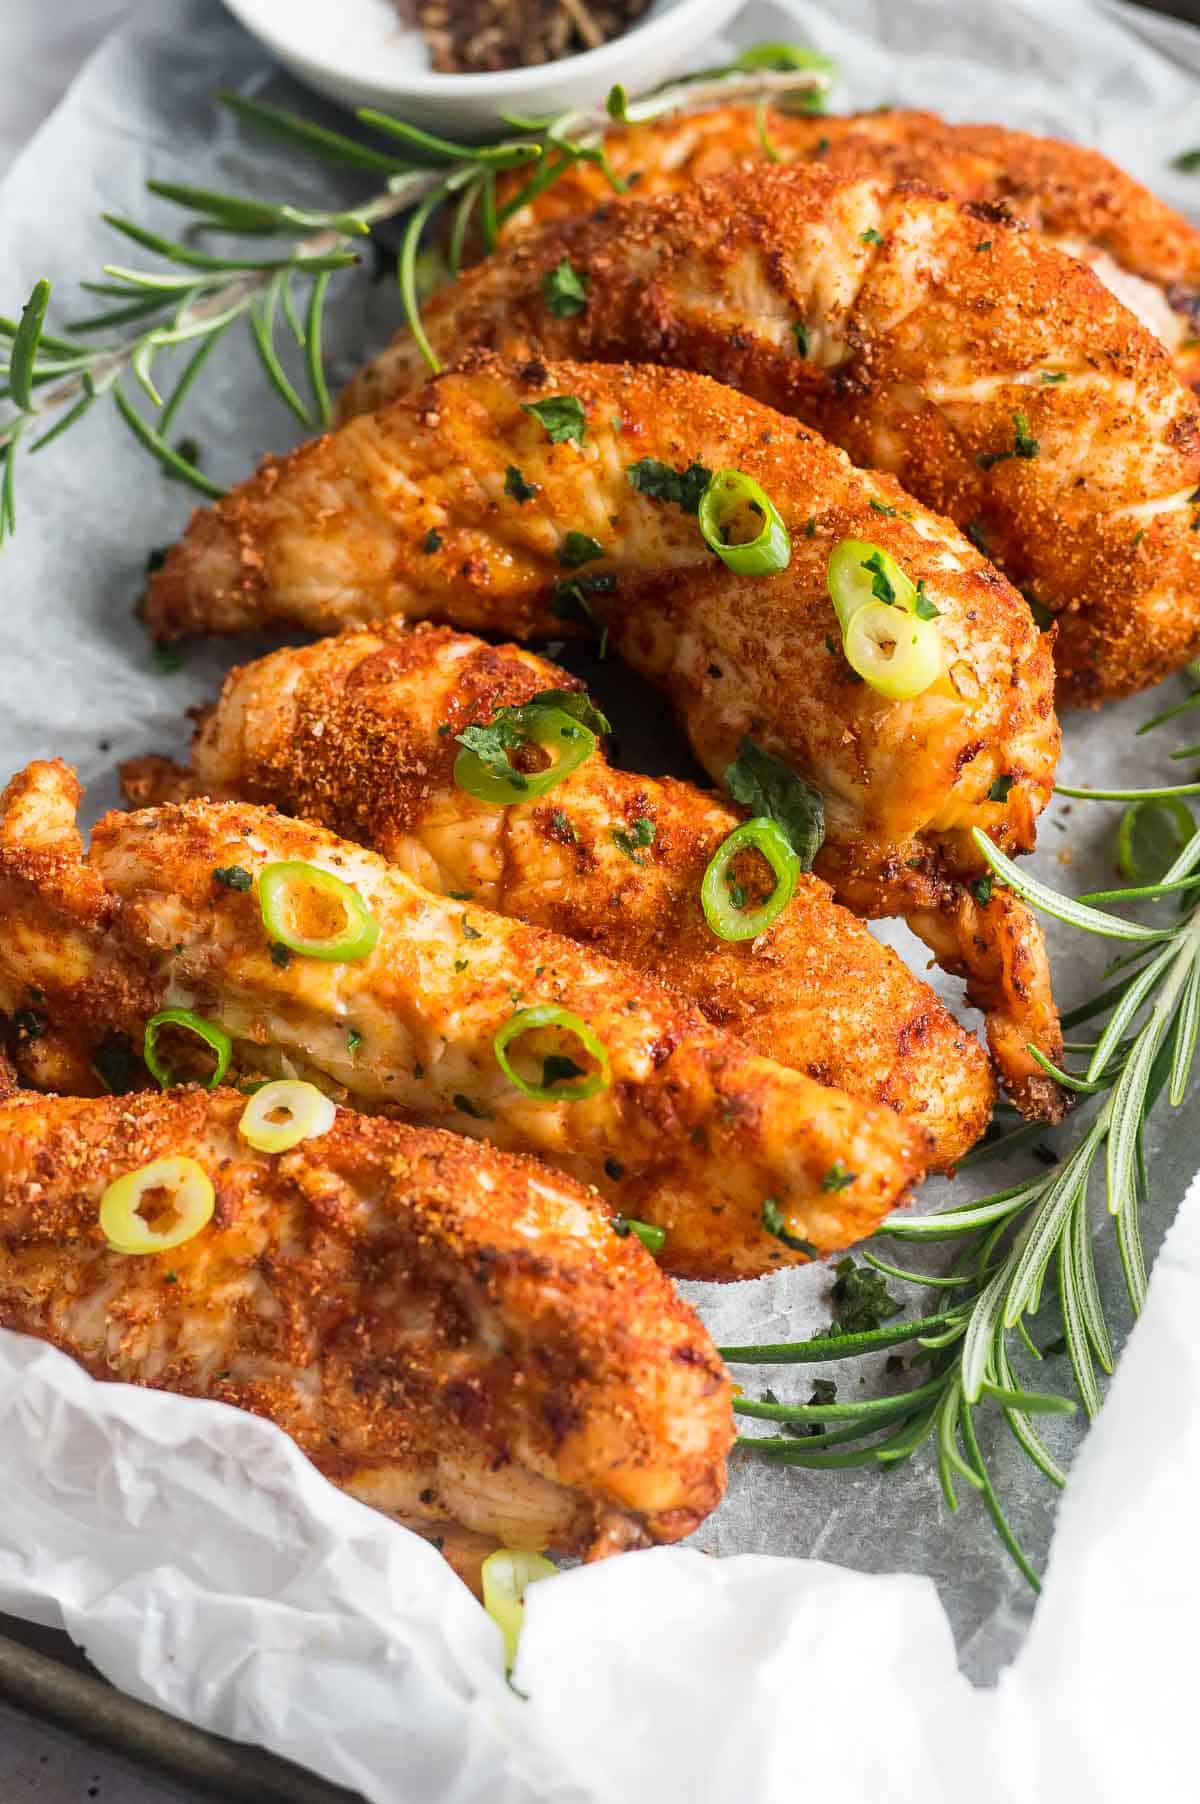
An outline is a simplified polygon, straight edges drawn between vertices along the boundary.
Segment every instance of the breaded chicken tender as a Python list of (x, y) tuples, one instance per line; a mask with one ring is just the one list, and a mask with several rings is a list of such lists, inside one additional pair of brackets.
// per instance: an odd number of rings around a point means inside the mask
[(453, 779), (460, 731), (551, 692), (580, 688), (565, 670), (514, 644), (493, 648), (475, 637), (395, 621), (276, 653), (233, 671), (196, 734), (189, 773), (161, 759), (135, 760), (122, 771), (128, 796), (138, 807), (200, 795), (270, 804), (371, 847), (431, 890), (468, 895), (486, 908), (562, 933), (661, 980), (758, 1050), (817, 1079), (907, 1115), (932, 1134), (934, 1163), (950, 1167), (982, 1133), (991, 1111), (994, 1089), (981, 1047), (933, 994), (811, 875), (802, 875), (790, 905), (753, 941), (723, 941), (708, 927), (700, 903), (701, 881), (710, 859), (741, 818), (716, 797), (674, 779), (657, 780), (610, 767), (600, 748), (542, 797), (504, 805), (471, 795)]
[[(677, 1274), (715, 1279), (748, 1276), (838, 1249), (870, 1232), (928, 1166), (929, 1142), (921, 1127), (758, 1055), (652, 980), (562, 937), (427, 890), (376, 855), (318, 828), (248, 804), (190, 804), (105, 817), (85, 854), (74, 822), (80, 788), (67, 766), (34, 763), (0, 796), (0, 1007), (15, 1028), (10, 1051), (24, 1080), (39, 1087), (87, 1092), (112, 1065), (114, 1032), (136, 1053), (148, 1019), (166, 1007), (189, 1009), (230, 1036), (243, 1074), (308, 1077), (358, 1107), (453, 1129), (545, 1160), (599, 1190), (624, 1215), (664, 1229), (663, 1265)], [(335, 949), (350, 911), (318, 888), (322, 874), (349, 886), (375, 926), (373, 943), (343, 957)], [(290, 864), (279, 912), (270, 918), (260, 896), (265, 871)], [(570, 1021), (512, 1025), (521, 1011), (549, 1007)], [(327, 956), (290, 949), (279, 937), (285, 927), (292, 941), (336, 942)], [(514, 1033), (503, 1068), (494, 1043), (502, 1029)]]
[[(704, 371), (812, 425), (862, 465), (890, 472), (925, 505), (953, 518), (1032, 601), (1058, 622), (1055, 655), (1063, 698), (1088, 704), (1153, 683), (1200, 652), (1200, 409), (1159, 344), (1091, 272), (1003, 214), (960, 205), (926, 189), (804, 166), (744, 169), (656, 201), (612, 207), (525, 235), (429, 300), (423, 318), (431, 344), (446, 363), (480, 343), (509, 354), (659, 362)], [(351, 386), (345, 410), (376, 407), (422, 382), (426, 366), (407, 331)], [(553, 273), (566, 263), (587, 291), (587, 305), (569, 312), (559, 307)]]
[[(1019, 1103), (1036, 1114), (1059, 1110), (1058, 1093), (1025, 1048), (1030, 1040), (1054, 1059), (1060, 1043), (1039, 926), (1009, 893), (978, 904), (962, 888), (985, 868), (970, 829), (979, 826), (1010, 852), (1032, 847), (1036, 817), (1051, 793), (1059, 745), (1050, 650), (1023, 600), (958, 531), (918, 506), (891, 478), (862, 472), (810, 430), (703, 377), (669, 369), (507, 363), (481, 352), (469, 367), (264, 467), (213, 509), (200, 510), (149, 586), (149, 620), (161, 636), (291, 620), (323, 633), (393, 614), (526, 637), (560, 634), (583, 612), (629, 664), (669, 694), (699, 759), (718, 782), (748, 735), (823, 791), (829, 833), (817, 870), (862, 915), (939, 916), (938, 955), (967, 973), (972, 998), (989, 1016), (989, 1039)], [(871, 542), (893, 557), (938, 611), (944, 673), (916, 698), (890, 701), (860, 679), (845, 661), (826, 579), (830, 552), (848, 537)], [(792, 532), (789, 566), (773, 576), (734, 575), (708, 549), (693, 514), (630, 478), (649, 464), (674, 470), (735, 468), (761, 483)], [(1020, 922), (1021, 972), (993, 943)]]
[[(705, 1330), (633, 1236), (619, 1238), (586, 1189), (536, 1164), (447, 1134), (340, 1111), (332, 1128), (277, 1155), (256, 1151), (238, 1131), (245, 1096), (190, 1088), (161, 1095), (84, 1100), (23, 1094), (0, 1101), (0, 1325), (52, 1342), (97, 1377), (225, 1402), (275, 1421), (330, 1480), (360, 1499), (427, 1533), (451, 1523), (510, 1546), (599, 1555), (688, 1534), (720, 1501), (733, 1434), (729, 1382)], [(216, 1193), (210, 1224), (168, 1252), (115, 1252), (99, 1223), (99, 1202), (110, 1183), (163, 1158), (196, 1160)]]
[[(1031, 225), (1058, 248), (1082, 259), (1173, 355), (1180, 373), (1190, 384), (1200, 377), (1200, 231), (1097, 150), (992, 124), (951, 124), (929, 112), (900, 109), (845, 115), (797, 115), (770, 108), (758, 119), (754, 106), (726, 105), (611, 129), (604, 137), (604, 153), (616, 177), (630, 185), (617, 193), (596, 162), (578, 161), (505, 224), (503, 239), (531, 224), (585, 212), (618, 199), (646, 200), (754, 161), (762, 174), (766, 141), (784, 162), (820, 163), (840, 174), (878, 175), (893, 184), (917, 180), (960, 201), (1005, 208)], [(524, 179), (520, 174), (501, 177), (500, 204), (513, 197)]]

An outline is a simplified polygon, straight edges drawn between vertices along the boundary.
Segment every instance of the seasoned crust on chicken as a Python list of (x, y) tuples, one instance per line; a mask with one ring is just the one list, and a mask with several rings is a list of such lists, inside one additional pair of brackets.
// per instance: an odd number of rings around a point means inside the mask
[[(913, 1118), (933, 1136), (935, 1163), (950, 1167), (982, 1133), (992, 1109), (993, 1085), (980, 1045), (900, 959), (832, 900), (823, 882), (805, 874), (784, 914), (753, 942), (722, 941), (708, 928), (698, 898), (705, 867), (740, 817), (717, 798), (681, 781), (653, 779), (611, 768), (600, 749), (541, 799), (504, 806), (479, 800), (453, 782), (458, 732), (546, 691), (580, 686), (562, 669), (513, 644), (496, 648), (448, 629), (389, 623), (275, 653), (232, 672), (197, 733), (187, 774), (161, 759), (136, 760), (122, 771), (128, 796), (138, 807), (200, 795), (270, 804), (372, 847), (432, 891), (469, 893), (480, 905), (578, 939), (625, 964), (650, 973), (698, 1004), (705, 1016), (780, 1062)], [(635, 834), (640, 820), (652, 823), (653, 840), (640, 848)]]
[[(255, 1151), (237, 1132), (245, 1096), (185, 1089), (164, 1095), (86, 1100), (20, 1095), (0, 1103), (0, 1325), (51, 1341), (97, 1377), (220, 1400), (274, 1420), (333, 1483), (417, 1527), (454, 1522), (508, 1544), (596, 1555), (688, 1534), (719, 1502), (732, 1434), (731, 1387), (704, 1328), (632, 1235), (620, 1239), (584, 1188), (531, 1162), (439, 1132), (342, 1112), (329, 1132), (276, 1156)], [(198, 1160), (217, 1191), (213, 1221), (192, 1240), (156, 1256), (110, 1251), (98, 1221), (99, 1198), (112, 1180), (171, 1154)]]
[[(702, 377), (668, 369), (507, 363), (481, 352), (469, 367), (262, 468), (258, 476), (194, 520), (149, 587), (149, 617), (160, 635), (292, 619), (322, 632), (383, 616), (430, 617), (522, 636), (562, 634), (563, 583), (610, 632), (615, 650), (670, 695), (700, 760), (719, 781), (746, 734), (790, 762), (824, 791), (829, 834), (818, 869), (837, 889), (853, 882), (856, 911), (878, 915), (959, 908), (952, 887), (983, 869), (970, 829), (980, 826), (1010, 851), (1030, 848), (1037, 815), (1051, 793), (1060, 737), (1053, 710), (1051, 653), (1022, 599), (951, 525), (923, 511), (890, 478), (861, 471), (809, 430)], [(825, 576), (830, 550), (846, 536), (872, 541), (893, 555), (939, 610), (947, 673), (913, 701), (889, 702), (857, 679), (842, 658)], [(761, 482), (793, 532), (788, 570), (768, 578), (733, 575), (711, 555), (689, 513), (633, 488), (626, 467), (647, 457), (674, 466), (735, 467)], [(962, 946), (977, 1004), (1006, 1023), (999, 1037), (1022, 1047), (1054, 1005), (993, 987), (996, 959)], [(562, 394), (575, 397), (587, 416), (584, 440), (553, 443), (529, 407)], [(1057, 1109), (1057, 1091), (1025, 1052), (1004, 1074), (1026, 1108)], [(605, 555), (568, 574), (560, 560), (572, 531), (596, 538)], [(536, 493), (517, 501), (505, 483), (511, 466)], [(999, 777), (1013, 778), (1000, 801), (989, 794)], [(1040, 928), (1026, 915), (1026, 935), (1040, 947)], [(1056, 1059), (1057, 1035), (1037, 1042)]]
[[(639, 201), (712, 177), (748, 160), (762, 166), (765, 135), (783, 161), (817, 162), (841, 174), (879, 175), (892, 184), (917, 180), (960, 201), (1004, 205), (1059, 247), (1089, 263), (1109, 288), (1171, 352), (1188, 383), (1200, 378), (1200, 231), (1097, 150), (993, 125), (948, 123), (932, 113), (903, 109), (838, 116), (801, 116), (768, 109), (760, 122), (753, 107), (730, 105), (609, 130), (604, 150), (614, 174), (633, 183), (618, 196), (596, 162), (578, 161), (504, 226), (505, 239), (526, 225), (584, 212), (622, 197)], [(510, 196), (523, 177), (501, 177), (501, 202)]]
[[(745, 169), (654, 202), (610, 208), (529, 234), (430, 299), (423, 318), (431, 343), (446, 362), (478, 343), (512, 354), (614, 360), (632, 357), (704, 371), (812, 425), (863, 465), (889, 472), (926, 505), (958, 521), (1029, 597), (1056, 616), (1059, 692), (1072, 702), (1093, 702), (1156, 682), (1200, 650), (1200, 537), (1193, 529), (1200, 476), (1200, 410), (1159, 345), (1091, 273), (1000, 212), (957, 204), (918, 186), (889, 190), (880, 181), (807, 166)], [(422, 381), (425, 366), (407, 332), (348, 393), (346, 408), (372, 407)], [(543, 278), (566, 258), (589, 289), (586, 308), (558, 318), (543, 290)]]
[[(200, 803), (105, 817), (85, 857), (74, 823), (79, 787), (67, 766), (31, 764), (0, 798), (0, 902), (7, 927), (0, 945), (0, 1008), (11, 1017), (37, 1003), (38, 1038), (14, 1038), (17, 1070), (52, 1088), (96, 1089), (89, 1070), (100, 1042), (117, 1029), (140, 1046), (145, 1020), (164, 1005), (192, 1008), (231, 1035), (241, 1071), (312, 1075), (355, 1106), (443, 1125), (546, 1160), (599, 1189), (624, 1214), (665, 1228), (664, 1266), (678, 1274), (718, 1279), (751, 1275), (862, 1239), (906, 1193), (928, 1163), (927, 1136), (912, 1123), (759, 1056), (653, 981), (558, 935), (425, 890), (381, 858), (323, 830), (250, 805)], [(369, 955), (347, 963), (294, 955), (279, 962), (260, 909), (256, 875), (275, 860), (312, 863), (354, 887), (379, 927)], [(544, 1100), (521, 1093), (497, 1062), (492, 1040), (519, 1008), (555, 1004), (587, 1023), (608, 1053), (612, 1083), (577, 1101)], [(509, 1052), (536, 1086), (546, 1056), (581, 1054), (579, 1042), (542, 1027)], [(792, 1245), (765, 1227), (762, 1202), (775, 1198)], [(249, 886), (231, 889), (217, 874), (234, 870), (250, 878)], [(855, 1175), (845, 1187), (829, 1181), (834, 1170)]]

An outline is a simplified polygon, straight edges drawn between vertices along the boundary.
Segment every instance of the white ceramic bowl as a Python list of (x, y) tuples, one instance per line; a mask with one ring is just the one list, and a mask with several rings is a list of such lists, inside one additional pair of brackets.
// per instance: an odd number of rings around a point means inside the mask
[(434, 74), (420, 32), (404, 25), (393, 0), (225, 0), (230, 10), (297, 78), (335, 100), (350, 106), (371, 106), (397, 114), (409, 122), (444, 133), (478, 135), (495, 132), (504, 113), (543, 115), (601, 102), (614, 83), (622, 83), (630, 94), (643, 92), (696, 63), (705, 44), (738, 10), (742, 0), (654, 0), (646, 15), (627, 32), (599, 48), (537, 67), (468, 75)]

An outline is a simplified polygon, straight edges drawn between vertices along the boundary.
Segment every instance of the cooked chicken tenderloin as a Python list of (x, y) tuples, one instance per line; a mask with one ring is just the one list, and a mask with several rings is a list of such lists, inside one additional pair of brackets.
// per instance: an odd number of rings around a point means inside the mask
[[(53, 1342), (96, 1377), (222, 1401), (274, 1420), (340, 1488), (427, 1532), (451, 1523), (512, 1546), (598, 1555), (687, 1535), (720, 1501), (732, 1434), (731, 1387), (706, 1331), (632, 1235), (619, 1239), (587, 1190), (535, 1163), (443, 1133), (340, 1111), (329, 1130), (277, 1155), (256, 1151), (239, 1131), (245, 1095), (191, 1090), (95, 1100), (19, 1095), (0, 1102), (0, 1325)], [(193, 1238), (159, 1253), (115, 1252), (99, 1223), (99, 1203), (109, 1184), (162, 1158), (195, 1160), (216, 1194), (213, 1217)]]
[(716, 797), (675, 779), (657, 780), (610, 767), (600, 748), (541, 798), (504, 805), (479, 799), (454, 782), (458, 732), (549, 692), (580, 687), (563, 669), (513, 644), (496, 648), (441, 627), (408, 628), (396, 621), (276, 653), (233, 671), (197, 732), (188, 773), (161, 759), (134, 760), (123, 772), (127, 794), (138, 807), (200, 795), (270, 804), (371, 847), (431, 890), (464, 894), (487, 908), (562, 933), (657, 978), (697, 1003), (706, 1017), (785, 1065), (910, 1117), (932, 1134), (934, 1163), (949, 1168), (982, 1133), (991, 1112), (994, 1086), (981, 1047), (933, 994), (811, 875), (802, 875), (788, 908), (753, 941), (722, 941), (707, 925), (699, 898), (704, 869), (740, 817)]
[[(1096, 150), (991, 124), (950, 124), (932, 113), (903, 109), (835, 116), (805, 116), (769, 109), (760, 117), (753, 106), (728, 105), (609, 130), (603, 142), (608, 165), (619, 179), (637, 178), (617, 194), (598, 163), (577, 160), (531, 204), (513, 215), (503, 229), (503, 242), (528, 225), (581, 213), (623, 198), (642, 202), (753, 161), (764, 174), (767, 142), (785, 162), (819, 163), (839, 173), (878, 175), (892, 184), (917, 180), (962, 202), (1004, 207), (1037, 229), (1049, 242), (1084, 261), (1174, 357), (1179, 374), (1191, 384), (1200, 377), (1200, 230)], [(501, 205), (524, 178), (520, 174), (501, 178)]]
[[(923, 189), (800, 166), (740, 171), (652, 203), (622, 206), (527, 235), (431, 298), (423, 317), (431, 342), (447, 363), (478, 343), (515, 355), (644, 360), (704, 371), (812, 425), (862, 465), (892, 473), (920, 502), (956, 520), (1032, 601), (1059, 622), (1054, 654), (1063, 698), (1089, 704), (1156, 682), (1200, 651), (1200, 513), (1200, 409), (1164, 351), (1092, 273), (1004, 215), (988, 216)], [(407, 331), (349, 393), (347, 407), (374, 406), (421, 383), (427, 371)], [(586, 305), (567, 314), (556, 301), (552, 273), (566, 262), (586, 290)]]
[[(1059, 743), (1050, 652), (1024, 601), (958, 532), (914, 503), (889, 477), (866, 474), (809, 430), (701, 376), (665, 369), (568, 364), (514, 366), (483, 352), (468, 367), (293, 453), (196, 518), (150, 584), (149, 615), (159, 633), (227, 629), (286, 618), (325, 632), (382, 616), (429, 617), (524, 637), (562, 633), (582, 606), (624, 659), (670, 695), (700, 760), (719, 781), (748, 734), (822, 789), (829, 832), (817, 869), (865, 915), (947, 911), (958, 921), (960, 887), (985, 869), (970, 829), (980, 826), (1009, 852), (1031, 847), (1036, 818), (1051, 793)], [(944, 673), (915, 698), (891, 701), (860, 680), (844, 659), (826, 575), (832, 549), (849, 538), (872, 542), (897, 562), (937, 610)], [(631, 482), (630, 466), (735, 468), (761, 484), (792, 531), (790, 565), (775, 576), (734, 575), (711, 554), (691, 512)], [(994, 983), (1004, 965), (984, 943), (1001, 911), (987, 904), (960, 949), (974, 999), (992, 1016), (992, 1048), (1020, 1048), (1002, 1072), (1023, 1108), (1055, 1114), (1062, 1098), (1023, 1046), (1059, 1056), (1052, 1001)], [(1023, 912), (1025, 938), (1042, 964), (1040, 927)], [(587, 563), (571, 565), (586, 540)], [(560, 412), (573, 437), (553, 425)]]
[[(664, 1229), (663, 1265), (677, 1274), (718, 1279), (748, 1276), (843, 1247), (870, 1232), (928, 1166), (929, 1141), (919, 1126), (757, 1055), (658, 984), (567, 939), (426, 890), (371, 851), (254, 805), (196, 803), (104, 818), (85, 856), (74, 821), (80, 787), (64, 764), (31, 764), (0, 797), (0, 902), (7, 927), (0, 948), (0, 1008), (19, 1026), (11, 1050), (21, 1075), (53, 1088), (90, 1089), (111, 1062), (114, 1031), (140, 1049), (146, 1021), (165, 1007), (188, 1008), (229, 1035), (240, 1072), (314, 1078), (358, 1107), (452, 1128), (546, 1160), (596, 1188), (625, 1215)], [(297, 865), (269, 922), (262, 887), (279, 865)], [(525, 1011), (541, 1007), (569, 1020), (522, 1024)], [(289, 952), (287, 940), (326, 943), (323, 953)], [(353, 892), (352, 902), (328, 896), (330, 877)], [(502, 1029), (518, 1036), (504, 1050), (506, 1070), (494, 1045)], [(361, 937), (352, 952), (337, 951), (352, 924)], [(372, 929), (351, 921), (352, 909), (365, 907)]]

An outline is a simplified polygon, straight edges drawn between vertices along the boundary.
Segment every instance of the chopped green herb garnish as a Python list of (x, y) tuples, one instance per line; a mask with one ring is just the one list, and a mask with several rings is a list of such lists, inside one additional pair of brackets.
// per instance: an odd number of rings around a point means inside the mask
[(697, 514), (703, 493), (713, 475), (709, 468), (697, 462), (681, 470), (654, 459), (646, 458), (626, 467), (627, 480), (634, 489), (652, 498), (677, 505), (686, 513)]
[(896, 600), (896, 590), (887, 573), (885, 554), (877, 550), (862, 562), (862, 567), (872, 573), (871, 591), (876, 598), (887, 605), (893, 605)]
[(606, 555), (603, 547), (594, 537), (573, 529), (567, 532), (558, 548), (557, 555), (558, 560), (564, 567), (573, 569)]
[(977, 456), (976, 461), (980, 468), (987, 470), (1011, 458), (1030, 460), (1038, 456), (1040, 448), (1039, 441), (1031, 435), (1028, 418), (1024, 412), (1013, 412), (1014, 442), (1011, 450), (997, 453), (982, 453)]
[(469, 968), (469, 960), (460, 957), (454, 961), (453, 968), (456, 974), (461, 974)]
[(799, 353), (801, 357), (807, 358), (809, 354), (809, 337), (806, 325), (803, 321), (796, 321), (792, 323), (791, 330), (795, 337)]
[(577, 832), (566, 813), (561, 809), (554, 809), (550, 815), (551, 823), (557, 833), (573, 841), (577, 841), (579, 836)]
[(987, 799), (992, 802), (1003, 803), (1007, 800), (1016, 780), (1014, 776), (1009, 774), (1004, 774), (997, 777), (988, 789)]
[(869, 1266), (856, 1266), (852, 1258), (845, 1258), (836, 1265), (837, 1278), (831, 1296), (835, 1309), (835, 1318), (829, 1328), (813, 1338), (821, 1338), (876, 1331), (887, 1320), (901, 1312), (903, 1305), (888, 1292), (883, 1277)]
[(423, 543), (423, 551), (427, 554), (433, 554), (442, 548), (444, 541), (440, 533), (432, 528), (427, 531)]
[(611, 1181), (618, 1181), (624, 1176), (624, 1165), (614, 1157), (609, 1156), (604, 1159), (604, 1171)]
[(460, 922), (462, 935), (465, 940), (479, 940), (483, 938), (482, 932), (474, 927), (464, 914)]
[(1042, 384), (1053, 385), (1065, 383), (1068, 379), (1066, 372), (1058, 371), (1050, 371), (1042, 370), (1041, 375)]
[(917, 617), (923, 620), (930, 620), (941, 616), (941, 611), (928, 596), (926, 592), (924, 579), (919, 579), (917, 585), (916, 594), (913, 606), (913, 611)]
[(534, 497), (539, 492), (538, 485), (527, 482), (522, 473), (515, 465), (509, 465), (506, 470), (504, 487), (507, 494), (519, 504), (523, 504)]
[(848, 1170), (839, 1159), (832, 1164), (822, 1178), (822, 1190), (826, 1192), (839, 1192), (847, 1188), (855, 1182), (859, 1174)]
[(887, 517), (894, 517), (898, 514), (896, 508), (879, 500), (872, 496), (869, 501), (870, 507), (875, 511)]
[[(476, 1120), (486, 1120), (491, 1119), (489, 1113), (462, 1093), (453, 1093), (452, 1102), (455, 1109)], [(418, 1074), (415, 1068), (414, 1075)]]
[(826, 836), (823, 795), (782, 760), (765, 751), (747, 736), (740, 742), (737, 759), (724, 771), (724, 784), (732, 799), (747, 809), (752, 817), (769, 817), (782, 829), (804, 870), (809, 870)]
[(804, 529), (804, 536), (810, 539), (815, 536), (816, 530), (816, 516), (811, 516), (807, 522)]
[(272, 942), (270, 946), (270, 956), (273, 963), (282, 970), (288, 968), (292, 960), (292, 952), (288, 947), (279, 942)]
[(545, 273), (541, 280), (541, 294), (548, 310), (556, 318), (569, 318), (583, 311), (587, 307), (590, 278), (586, 272), (577, 272), (568, 259), (563, 258), (555, 268)]
[(880, 246), (885, 242), (883, 236), (874, 228), (868, 228), (867, 230), (859, 234), (860, 241), (867, 245)]
[(522, 404), (524, 410), (538, 419), (552, 443), (567, 442), (582, 443), (586, 432), (586, 415), (584, 407), (577, 397), (570, 395), (558, 395), (534, 403)]
[(251, 873), (242, 867), (235, 866), (214, 868), (213, 877), (216, 883), (234, 891), (245, 892), (251, 889), (253, 881)]
[(612, 834), (613, 841), (624, 855), (636, 864), (643, 864), (644, 860), (638, 856), (639, 850), (652, 844), (656, 835), (656, 824), (647, 817), (639, 817), (629, 829), (613, 829)]
[(161, 674), (173, 674), (182, 669), (186, 661), (186, 655), (183, 647), (172, 644), (156, 644), (153, 648), (154, 663)]
[(815, 1245), (806, 1239), (792, 1234), (785, 1229), (783, 1216), (776, 1199), (768, 1197), (763, 1201), (761, 1215), (761, 1224), (764, 1230), (792, 1250), (802, 1252), (813, 1258), (819, 1257), (819, 1252)]
[(993, 240), (987, 240), (976, 243), (975, 250), (977, 253), (989, 251), (993, 246)]
[(973, 881), (970, 887), (975, 900), (981, 907), (985, 907), (990, 902), (994, 888), (994, 876), (989, 873)]
[(1200, 149), (1190, 149), (1179, 154), (1171, 160), (1171, 167), (1183, 173), (1193, 173), (1200, 169)]
[(567, 1055), (558, 1053), (550, 1053), (543, 1058), (543, 1068), (541, 1082), (541, 1087), (545, 1089), (564, 1081), (569, 1081), (586, 1075), (586, 1068), (581, 1066), (573, 1059)]
[(1040, 631), (1044, 632), (1054, 623), (1055, 615), (1053, 611), (1035, 598), (1030, 596), (1026, 596), (1027, 604), (1034, 620)]
[(352, 1055), (356, 1052), (363, 1042), (363, 1035), (357, 1029), (351, 1029), (347, 1031), (346, 1043), (347, 1049)]

